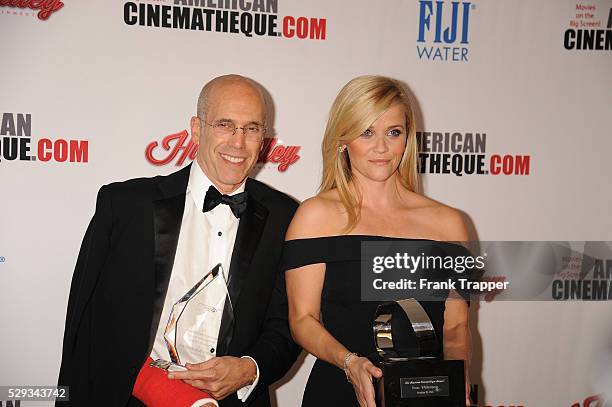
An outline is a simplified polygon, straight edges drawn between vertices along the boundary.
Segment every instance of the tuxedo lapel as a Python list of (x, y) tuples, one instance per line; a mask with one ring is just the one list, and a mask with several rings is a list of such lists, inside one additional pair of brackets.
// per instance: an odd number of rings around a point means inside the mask
[(186, 190), (189, 177), (190, 165), (164, 179), (159, 185), (161, 198), (153, 202), (154, 246), (155, 284), (155, 291), (153, 301), (153, 310), (149, 341), (149, 351), (153, 346), (162, 310), (176, 253), (185, 202)]
[(249, 179), (244, 189), (248, 192), (248, 199), (247, 208), (240, 220), (231, 259), (228, 281), (228, 289), (233, 309), (226, 304), (224, 308), (220, 328), (217, 345), (217, 355), (226, 355), (233, 336), (234, 313), (236, 311), (241, 291), (249, 271), (254, 254), (261, 238), (268, 214), (268, 209), (259, 202), (259, 199), (251, 189)]

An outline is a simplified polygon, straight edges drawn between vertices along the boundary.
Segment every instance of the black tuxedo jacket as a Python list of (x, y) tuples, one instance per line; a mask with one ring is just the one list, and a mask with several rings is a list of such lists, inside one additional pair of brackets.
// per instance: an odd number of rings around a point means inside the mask
[[(167, 176), (137, 179), (103, 186), (98, 193), (96, 210), (84, 237), (73, 276), (68, 304), (59, 381), (59, 385), (70, 386), (70, 402), (57, 404), (76, 406), (121, 406), (141, 404), (130, 395), (136, 378), (142, 364), (150, 353), (158, 325), (175, 256), (182, 218), (190, 167)], [(251, 406), (269, 406), (268, 386), (286, 373), (299, 354), (299, 349), (292, 339), (288, 328), (286, 294), (283, 274), (279, 268), (281, 249), (287, 227), (298, 205), (288, 196), (252, 179), (247, 179), (245, 189), (248, 193), (247, 209), (240, 219), (229, 271), (229, 291), (234, 310), (234, 318), (225, 313), (222, 318), (216, 355), (250, 356), (257, 361), (260, 371), (259, 383), (247, 401)], [(234, 393), (219, 403), (222, 407), (243, 406)]]

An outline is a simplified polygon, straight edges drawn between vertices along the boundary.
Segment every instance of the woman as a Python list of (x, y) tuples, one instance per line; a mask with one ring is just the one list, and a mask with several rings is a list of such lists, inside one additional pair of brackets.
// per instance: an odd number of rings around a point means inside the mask
[[(317, 358), (305, 390), (302, 406), (361, 406), (374, 407), (373, 379), (382, 377), (382, 371), (364, 356), (375, 354), (372, 332), (372, 320), (378, 303), (360, 301), (360, 245), (362, 241), (393, 239), (426, 239), (442, 241), (467, 241), (467, 233), (462, 217), (457, 211), (418, 194), (416, 166), (417, 152), (414, 118), (407, 92), (396, 80), (378, 76), (363, 76), (351, 80), (340, 92), (332, 106), (323, 141), (323, 178), (319, 194), (303, 202), (296, 213), (287, 233), (284, 253), (291, 333), (302, 347)], [(470, 347), (466, 302), (453, 292), (446, 301), (423, 303), (439, 336), (443, 336), (444, 358), (470, 360)]]

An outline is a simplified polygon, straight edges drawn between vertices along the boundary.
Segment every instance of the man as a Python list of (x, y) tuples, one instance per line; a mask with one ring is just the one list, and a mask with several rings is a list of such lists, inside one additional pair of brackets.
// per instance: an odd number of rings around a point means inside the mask
[[(73, 277), (68, 305), (59, 384), (70, 386), (70, 406), (142, 406), (131, 394), (139, 369), (148, 356), (171, 360), (163, 336), (172, 306), (219, 262), (227, 274), (227, 286), (212, 283), (203, 299), (211, 305), (202, 337), (207, 340), (194, 351), (200, 352), (203, 363), (188, 365), (188, 371), (170, 374), (171, 379), (180, 380), (208, 392), (221, 401), (221, 407), (240, 406), (244, 403), (254, 406), (269, 406), (268, 386), (283, 376), (294, 362), (299, 352), (289, 333), (284, 279), (278, 265), (285, 232), (297, 206), (295, 200), (246, 176), (257, 161), (265, 131), (266, 108), (261, 89), (252, 80), (236, 75), (217, 77), (203, 87), (198, 101), (197, 116), (191, 118), (191, 134), (198, 147), (197, 162), (168, 176), (133, 180), (104, 186), (99, 191), (95, 213), (84, 238)], [(227, 291), (229, 298), (215, 309)]]

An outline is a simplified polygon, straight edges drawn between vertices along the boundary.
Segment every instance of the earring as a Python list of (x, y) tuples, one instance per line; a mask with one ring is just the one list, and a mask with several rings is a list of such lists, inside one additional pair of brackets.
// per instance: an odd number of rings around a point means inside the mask
[(344, 144), (338, 147), (338, 151), (339, 153), (343, 153), (346, 149), (347, 148), (346, 144)]

